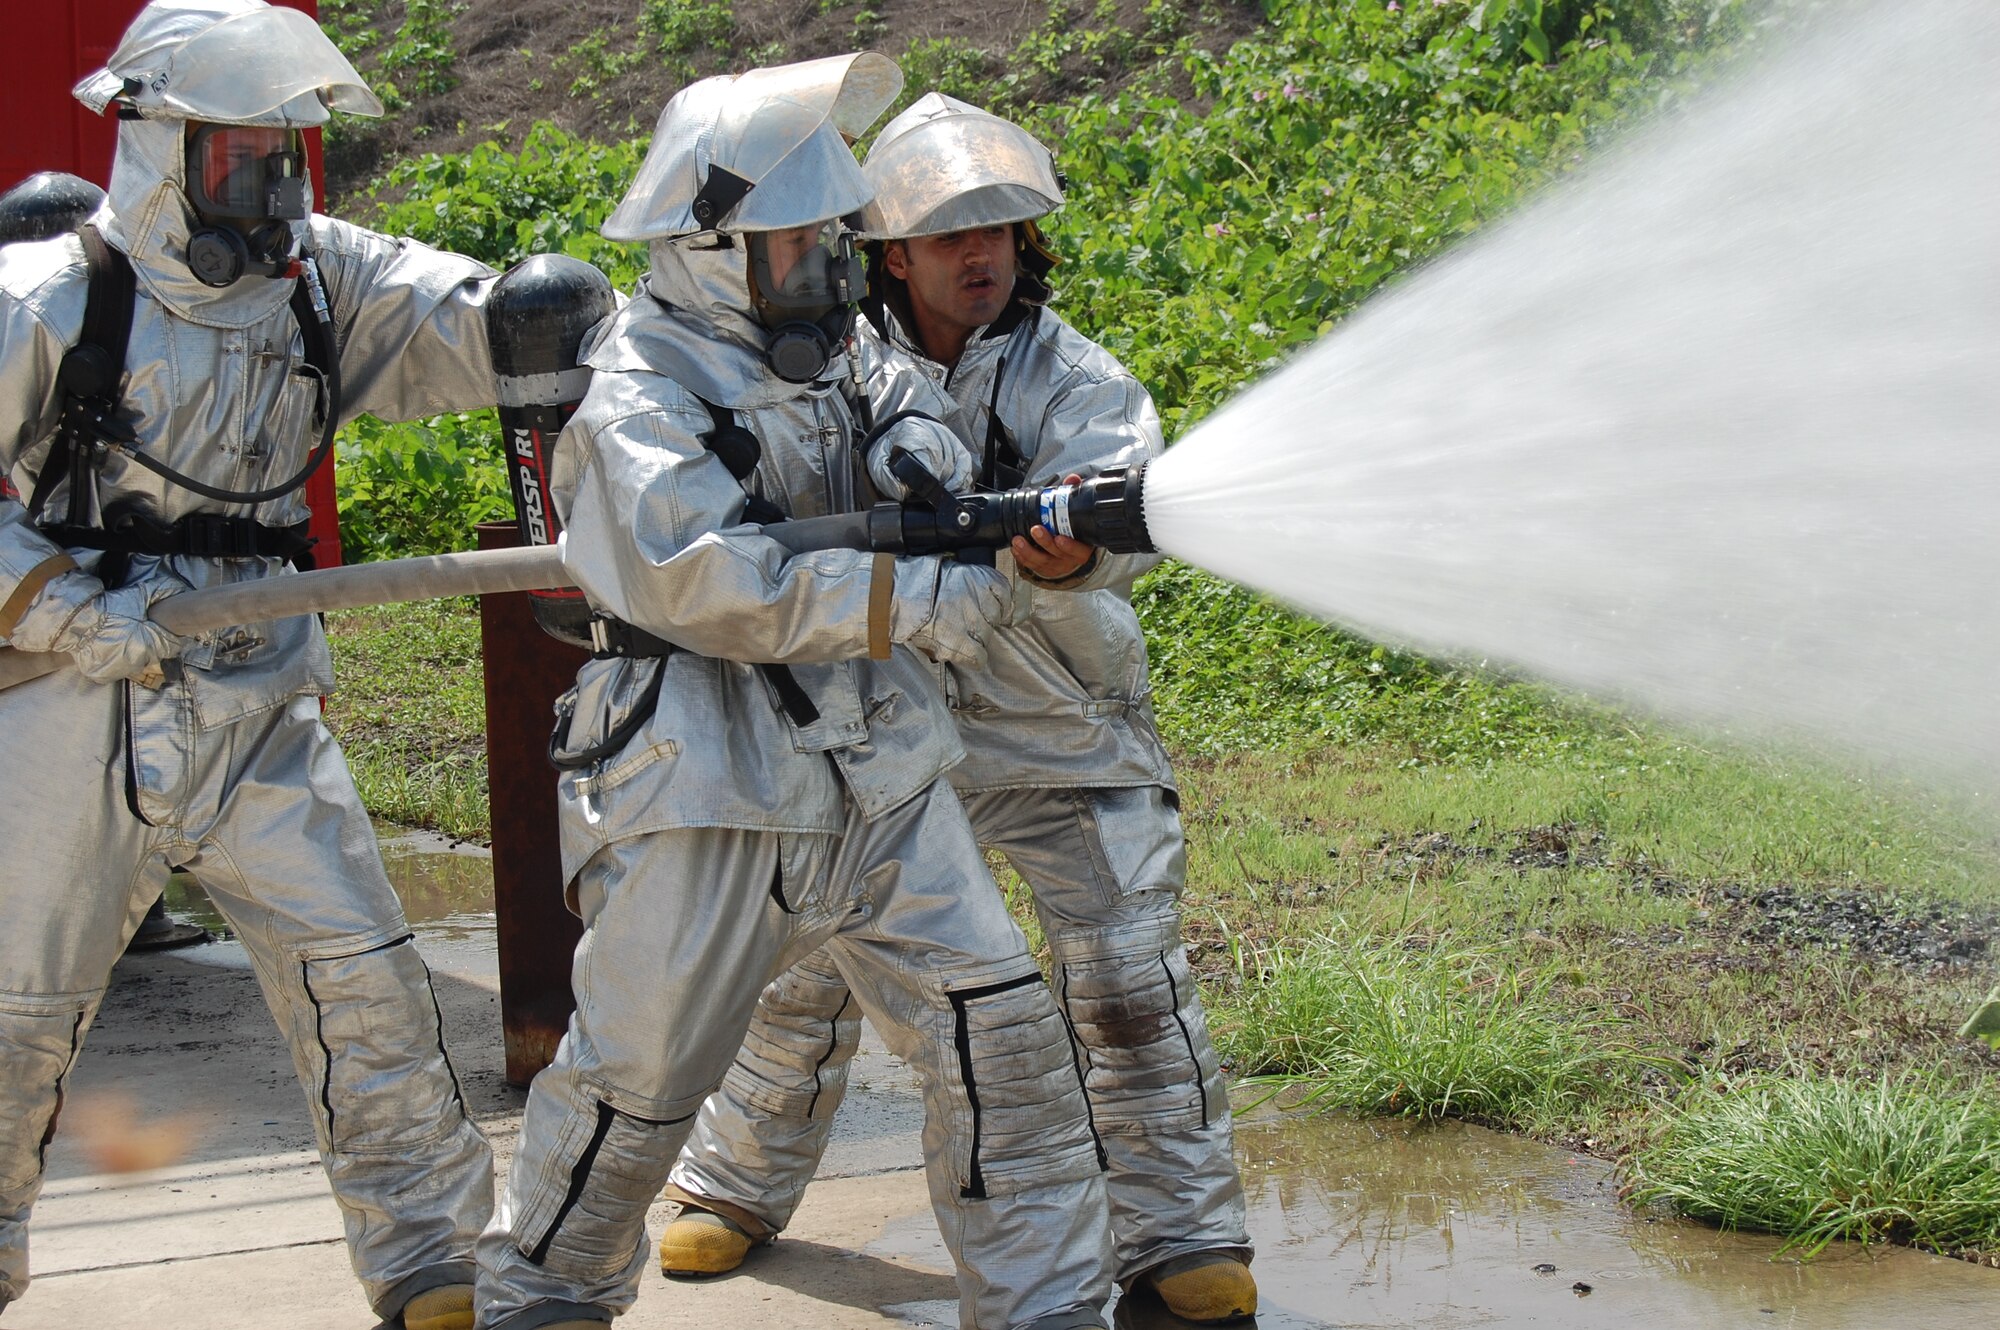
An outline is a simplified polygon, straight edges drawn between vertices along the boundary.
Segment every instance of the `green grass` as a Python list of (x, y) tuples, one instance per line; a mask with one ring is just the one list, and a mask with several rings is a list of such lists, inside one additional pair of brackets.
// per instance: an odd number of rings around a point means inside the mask
[(1812, 1255), (1836, 1240), (1898, 1242), (1949, 1254), (2000, 1252), (2000, 1101), (1953, 1088), (1925, 1075), (1885, 1076), (1871, 1083), (1814, 1077), (1763, 1075), (1735, 1083), (1712, 1083), (1684, 1097), (1664, 1132), (1628, 1162), (1634, 1202), (1660, 1204), (1725, 1227), (1783, 1233), (1794, 1248)]
[(1622, 1087), (1633, 1088), (1652, 1061), (1628, 1046), (1622, 1021), (1585, 1011), (1580, 1014), (1552, 982), (1508, 965), (1492, 953), (1451, 944), (1413, 948), (1394, 938), (1331, 936), (1238, 958), (1245, 980), (1220, 1003), (1213, 1016), (1223, 1052), (1249, 1084), (1266, 1086), (1292, 1108), (1343, 1109), (1366, 1114), (1464, 1118), (1494, 1126), (1545, 1130), (1585, 1099), (1612, 1097)]
[(434, 601), (373, 610), (347, 611), (327, 616), (337, 664), (337, 690), (327, 705), (326, 720), (343, 747), (366, 806), (376, 817), (404, 825), (433, 829), (461, 839), (483, 841), (490, 838), (484, 739), (484, 708), (477, 612), (468, 601)]

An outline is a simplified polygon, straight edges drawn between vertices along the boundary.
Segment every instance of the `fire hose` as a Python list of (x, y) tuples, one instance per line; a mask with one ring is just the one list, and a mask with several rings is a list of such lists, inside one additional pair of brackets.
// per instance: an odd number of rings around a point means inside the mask
[[(505, 550), (465, 552), (406, 558), (312, 571), (183, 592), (156, 603), (148, 613), (163, 626), (182, 636), (325, 611), (441, 597), (563, 588), (569, 581), (554, 545)], [(67, 655), (0, 648), (0, 689), (10, 688), (68, 666)]]
[[(916, 556), (1001, 548), (1038, 526), (1119, 553), (1152, 552), (1143, 513), (1143, 466), (1115, 468), (1078, 483), (952, 496), (913, 458), (899, 450), (893, 464), (918, 501), (879, 504), (869, 510), (769, 524), (762, 531), (795, 553), (841, 548)], [(155, 603), (149, 614), (161, 625), (182, 636), (313, 613), (439, 597), (562, 589), (570, 585), (555, 545), (539, 544), (517, 549), (435, 555), (332, 568), (184, 592)], [(65, 667), (67, 656), (0, 649), (0, 690), (15, 686)]]

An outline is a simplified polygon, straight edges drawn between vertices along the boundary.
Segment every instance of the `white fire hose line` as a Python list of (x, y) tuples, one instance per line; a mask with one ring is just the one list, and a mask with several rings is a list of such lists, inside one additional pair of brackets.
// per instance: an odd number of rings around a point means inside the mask
[[(185, 592), (156, 603), (149, 614), (163, 626), (184, 637), (228, 627), (329, 611), (443, 597), (554, 589), (570, 584), (556, 546), (538, 546), (507, 550), (465, 552), (406, 558), (307, 572)], [(0, 647), (0, 689), (10, 688), (68, 666), (67, 654), (22, 652)]]

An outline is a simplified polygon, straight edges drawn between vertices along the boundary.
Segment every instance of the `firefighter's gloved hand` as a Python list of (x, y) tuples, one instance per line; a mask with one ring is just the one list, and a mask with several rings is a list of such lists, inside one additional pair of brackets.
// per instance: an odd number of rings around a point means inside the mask
[(935, 558), (899, 559), (891, 635), (893, 641), (914, 647), (935, 661), (974, 669), (986, 664), (986, 639), (997, 628), (1009, 626), (1019, 617), (1021, 599), (1014, 581), (991, 568)]
[(162, 662), (179, 656), (188, 642), (147, 617), (150, 605), (187, 588), (181, 581), (161, 575), (127, 587), (107, 590), (98, 579), (77, 569), (58, 576), (44, 587), (21, 617), (10, 640), (12, 645), (23, 650), (67, 653), (77, 669), (95, 682), (131, 679), (154, 688), (163, 683)]
[(878, 492), (887, 499), (901, 501), (910, 497), (907, 487), (890, 469), (892, 450), (899, 447), (911, 454), (952, 493), (961, 493), (972, 487), (977, 475), (977, 463), (955, 433), (940, 421), (920, 416), (909, 416), (893, 424), (870, 446), (867, 459), (868, 472)]

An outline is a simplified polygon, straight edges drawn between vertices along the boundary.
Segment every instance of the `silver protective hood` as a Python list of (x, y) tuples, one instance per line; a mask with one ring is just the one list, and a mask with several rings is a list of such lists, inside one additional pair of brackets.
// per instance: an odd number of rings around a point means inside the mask
[(1061, 205), (1063, 196), (1049, 149), (1013, 123), (935, 91), (925, 95), (887, 125), (870, 151), (862, 173), (875, 196), (863, 211), (860, 233), (868, 239), (902, 239), (1038, 219)]
[[(187, 245), (196, 221), (186, 190), (185, 120), (121, 120), (106, 204), (92, 220), (109, 240), (130, 258), (140, 284), (178, 317), (211, 327), (248, 327), (261, 321), (289, 302), (293, 282), (261, 279), (239, 281), (223, 288), (208, 287), (195, 278), (188, 267)], [(308, 222), (292, 223), (295, 239), (304, 233)], [(314, 205), (309, 177), (306, 188), (308, 213)]]
[[(678, 237), (705, 230), (733, 233), (811, 225), (855, 212), (869, 199), (870, 190), (847, 142), (865, 132), (900, 93), (903, 75), (893, 61), (878, 53), (866, 52), (706, 79), (685, 88), (670, 100), (658, 120), (650, 149), (631, 188), (601, 229), (606, 238), (626, 242)], [(715, 195), (718, 171), (734, 178), (739, 192)]]
[(302, 127), (325, 124), (333, 110), (380, 117), (385, 110), (359, 74), (308, 15), (296, 10), (268, 5), (261, 0), (152, 0), (130, 25), (105, 66), (76, 84), (72, 95), (98, 115), (115, 101), (150, 119), (197, 120), (216, 123)]

